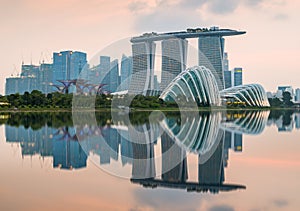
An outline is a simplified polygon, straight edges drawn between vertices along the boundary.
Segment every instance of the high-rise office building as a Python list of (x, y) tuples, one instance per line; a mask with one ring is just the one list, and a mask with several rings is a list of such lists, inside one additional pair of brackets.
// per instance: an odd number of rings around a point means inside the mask
[(100, 56), (100, 72), (104, 75), (108, 73), (110, 69), (110, 63), (111, 65), (110, 57), (108, 56)]
[(224, 56), (223, 61), (224, 71), (229, 71), (229, 64), (228, 53), (226, 52), (224, 52)]
[(17, 92), (21, 94), (27, 91), (28, 92), (30, 92), (34, 90), (40, 90), (40, 83), (39, 78), (41, 74), (40, 70), (40, 66), (29, 64), (31, 65), (26, 65), (22, 64), (21, 71), (21, 76), (22, 80), (19, 81), (19, 87), (17, 91)]
[(173, 39), (168, 39), (164, 40), (161, 42), (162, 46), (162, 68), (161, 79), (161, 83), (160, 88), (161, 86), (162, 91), (168, 86), (173, 79), (183, 71), (186, 69), (187, 57), (187, 45), (188, 43), (186, 39), (185, 39), (171, 38)]
[(300, 89), (298, 88), (296, 89), (295, 90), (295, 101), (296, 103), (300, 103)]
[(75, 141), (65, 140), (60, 140), (56, 141), (56, 139), (53, 144), (53, 166), (54, 168), (59, 167), (63, 169), (71, 169), (76, 168), (74, 169), (82, 168), (86, 167), (87, 159), (87, 155), (85, 152), (82, 148), (79, 142)]
[(80, 73), (83, 68), (87, 63), (86, 53), (80, 52), (74, 51), (76, 52), (70, 51), (63, 51), (59, 53), (53, 53), (53, 74), (52, 83), (55, 84), (59, 84), (58, 80), (67, 80), (78, 79), (78, 77)]
[(242, 152), (242, 145), (243, 139), (243, 135), (241, 134), (234, 133), (234, 148), (235, 152)]
[(106, 144), (109, 148), (108, 154), (109, 152), (109, 157), (115, 160), (118, 160), (119, 147), (120, 139), (120, 135), (117, 130), (118, 129), (111, 128), (109, 127), (104, 130), (103, 131), (103, 136), (105, 140)]
[[(223, 59), (224, 55), (224, 42), (225, 44), (224, 36), (232, 36), (244, 34), (247, 32), (228, 29), (220, 29), (217, 27), (212, 27), (209, 29), (205, 28), (189, 29), (185, 31), (162, 33), (159, 34), (154, 32), (150, 33), (145, 33), (140, 36), (134, 37), (130, 40), (132, 44), (133, 62), (133, 77), (129, 92), (133, 94), (141, 94), (145, 95), (158, 94), (154, 92), (150, 92), (153, 90), (153, 78), (154, 74), (153, 70), (154, 66), (155, 46), (155, 42), (162, 41), (162, 74), (161, 87), (162, 91), (166, 87), (169, 80), (171, 80), (172, 76), (178, 74), (179, 70), (185, 69), (184, 67), (187, 53), (186, 49), (187, 39), (194, 38), (199, 38), (198, 46), (199, 54), (198, 62), (200, 66), (204, 66), (212, 71), (217, 81), (219, 90), (224, 90), (224, 78), (223, 74), (224, 67), (224, 63)], [(173, 73), (173, 70), (175, 74), (171, 74), (171, 78), (168, 73)], [(181, 62), (173, 62), (177, 60)]]
[(119, 85), (119, 69), (118, 60), (115, 60), (111, 62), (111, 65), (109, 75), (110, 80), (109, 87), (109, 91), (112, 92), (116, 92)]
[(110, 61), (110, 57), (101, 57), (100, 70), (100, 80), (102, 84), (105, 84), (105, 89), (111, 93), (116, 92), (119, 85), (119, 69), (118, 60), (115, 60), (109, 63), (107, 62)]
[(243, 84), (243, 69), (241, 68), (234, 68), (233, 72), (234, 76), (233, 78), (234, 80), (233, 82), (234, 86), (238, 86)]
[(296, 129), (300, 129), (300, 113), (295, 113), (294, 115), (295, 127)]
[(121, 157), (122, 163), (123, 165), (128, 164), (126, 163), (132, 164), (133, 157), (133, 153), (132, 142), (130, 140), (128, 131), (122, 130), (119, 131), (120, 137), (120, 142), (121, 148), (120, 146), (121, 153)]
[(41, 90), (41, 82), (42, 78), (40, 68), (40, 66), (34, 65), (26, 65), (22, 64), (21, 71), (21, 77), (17, 77), (7, 78), (6, 81), (6, 92), (5, 90), (6, 95), (18, 93), (20, 94), (24, 94), (26, 92), (30, 92), (34, 90)]
[(223, 57), (224, 55), (224, 45), (225, 39), (220, 36), (207, 36), (203, 37), (200, 37), (198, 41), (199, 55), (199, 64), (200, 66), (204, 66), (212, 71), (212, 72), (215, 76), (219, 89), (219, 90), (223, 90), (225, 86), (224, 85)]
[(22, 64), (21, 69), (21, 76), (24, 77), (37, 77), (39, 73), (39, 66), (30, 64), (31, 65), (26, 65)]
[(167, 133), (163, 133), (161, 137), (161, 141), (162, 147), (161, 146), (162, 154), (162, 180), (170, 182), (184, 182), (188, 179), (188, 174), (186, 152), (183, 148), (179, 147), (175, 142)]
[(154, 90), (154, 67), (155, 53), (156, 45), (154, 42), (150, 41), (146, 41), (144, 42), (140, 42), (134, 43), (132, 44), (133, 66), (133, 71), (131, 81), (129, 88), (129, 93), (131, 94), (135, 94), (152, 95), (152, 91)]
[(232, 73), (229, 69), (229, 64), (228, 53), (226, 52), (225, 51), (223, 60), (224, 74), (224, 84), (225, 88), (224, 86), (225, 89), (228, 88), (232, 87)]
[(51, 83), (52, 85), (53, 71), (53, 64), (46, 64), (44, 63), (40, 65), (40, 75), (39, 73), (38, 78), (39, 90), (43, 92), (44, 93), (48, 94), (48, 93), (52, 92), (52, 88)]
[(52, 82), (52, 64), (44, 64), (44, 63), (39, 66), (33, 65), (22, 65), (22, 68), (21, 77), (17, 77), (7, 78), (6, 81), (6, 95), (17, 93), (22, 94), (25, 92), (30, 92), (34, 90), (38, 90), (44, 93), (49, 93), (53, 91), (53, 87), (51, 86)]
[(124, 55), (122, 56), (121, 65), (120, 82), (121, 86), (121, 90), (128, 90), (129, 88), (130, 80), (132, 73), (132, 57), (128, 57)]
[(276, 95), (277, 98), (282, 99), (283, 97), (283, 93), (286, 92), (290, 93), (290, 94), (293, 99), (294, 95), (294, 91), (292, 86), (278, 86), (278, 89)]
[(224, 139), (223, 136), (218, 145), (218, 146), (209, 159), (205, 163), (201, 163), (201, 155), (199, 155), (198, 162), (199, 162), (198, 167), (198, 180), (200, 184), (213, 185), (220, 185), (224, 182), (225, 178), (224, 172), (223, 153), (223, 149)]
[(224, 77), (224, 88), (226, 89), (234, 86), (238, 86), (243, 84), (243, 69), (239, 67), (232, 69), (234, 70), (229, 70), (229, 63), (228, 54), (226, 51), (224, 54), (223, 63), (224, 73), (223, 71)]
[(108, 56), (100, 56), (100, 63), (98, 67), (98, 73), (96, 78), (92, 79), (91, 80), (92, 83), (96, 84), (98, 80), (101, 83), (106, 85), (106, 88), (109, 88), (110, 79), (109, 74), (111, 61), (110, 63), (110, 57)]
[(20, 81), (23, 79), (19, 77), (12, 77), (10, 78), (6, 78), (5, 90), (5, 94), (7, 95), (14, 94), (19, 92), (19, 87)]
[[(86, 55), (85, 53), (74, 51), (63, 51), (59, 53), (53, 53), (53, 64), (47, 64), (43, 63), (40, 65), (28, 65), (22, 64), (21, 71), (21, 77), (16, 78), (7, 80), (6, 89), (7, 89), (6, 94), (19, 93), (30, 92), (34, 90), (38, 90), (46, 94), (54, 91), (58, 91), (51, 85), (63, 85), (57, 80), (68, 80), (77, 79), (83, 67), (87, 64)], [(69, 91), (75, 91), (74, 87)]]
[(225, 89), (232, 87), (232, 71), (224, 71), (224, 75)]

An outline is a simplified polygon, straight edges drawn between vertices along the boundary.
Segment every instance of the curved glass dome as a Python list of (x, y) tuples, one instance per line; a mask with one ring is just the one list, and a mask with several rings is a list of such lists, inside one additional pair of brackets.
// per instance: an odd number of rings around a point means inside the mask
[(268, 118), (270, 111), (268, 111), (262, 110), (264, 111), (248, 111), (243, 114), (242, 117), (227, 121), (223, 121), (221, 124), (221, 128), (227, 131), (233, 132), (239, 134), (244, 134), (257, 135), (262, 133), (265, 128), (267, 124)]
[(270, 107), (266, 93), (264, 89), (261, 85), (257, 84), (250, 84), (248, 85), (242, 85), (233, 87), (223, 90), (220, 92), (221, 98), (226, 99), (228, 103), (230, 101), (244, 104), (245, 106), (264, 107)]
[(203, 66), (194, 66), (196, 67), (189, 68), (182, 72), (175, 78), (172, 81), (161, 94), (160, 98), (166, 101), (173, 101), (180, 102), (178, 101), (189, 103), (197, 103), (198, 106), (219, 106), (221, 103), (218, 85), (214, 76), (212, 72), (207, 68)]
[(194, 111), (185, 113), (185, 115), (181, 116), (181, 121), (179, 122), (172, 119), (166, 119), (160, 123), (165, 132), (182, 148), (189, 152), (191, 152), (202, 155), (201, 156), (202, 163), (209, 159), (216, 149), (223, 138), (224, 132), (220, 127), (222, 117), (220, 112), (214, 112), (202, 113), (199, 115), (198, 111)]

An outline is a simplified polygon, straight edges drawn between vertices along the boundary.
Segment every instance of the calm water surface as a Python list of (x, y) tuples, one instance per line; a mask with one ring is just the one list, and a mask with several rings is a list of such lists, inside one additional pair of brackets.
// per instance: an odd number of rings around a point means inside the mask
[(129, 115), (125, 112), (119, 113), (52, 113), (17, 113), (0, 115), (0, 157), (1, 174), (0, 187), (0, 210), (156, 210), (300, 210), (300, 197), (298, 193), (300, 186), (300, 113), (289, 111), (223, 111), (206, 113), (191, 112), (173, 113), (152, 112), (134, 113)]

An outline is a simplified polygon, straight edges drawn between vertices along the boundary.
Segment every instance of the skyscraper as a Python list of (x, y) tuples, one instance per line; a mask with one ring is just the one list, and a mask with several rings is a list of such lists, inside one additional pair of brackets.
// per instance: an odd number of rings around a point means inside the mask
[(296, 129), (300, 129), (300, 113), (295, 113), (294, 115), (295, 127)]
[(92, 83), (96, 84), (97, 82), (98, 81), (103, 84), (105, 84), (107, 89), (109, 89), (110, 77), (109, 78), (110, 64), (110, 57), (108, 56), (100, 56), (100, 63), (99, 65), (97, 79), (96, 78), (91, 80)]
[(119, 69), (118, 60), (113, 60), (115, 61), (110, 62), (110, 57), (105, 56), (101, 56), (100, 59), (100, 77), (99, 82), (95, 82), (93, 83), (98, 83), (101, 81), (102, 84), (105, 84), (105, 89), (111, 93), (116, 92), (119, 85)]
[(118, 60), (115, 60), (111, 62), (109, 74), (109, 80), (110, 78), (109, 85), (109, 91), (112, 92), (116, 92), (119, 85), (119, 69)]
[(220, 185), (224, 182), (225, 178), (224, 172), (223, 153), (223, 149), (224, 139), (223, 136), (218, 145), (218, 146), (209, 159), (205, 163), (201, 163), (201, 155), (199, 155), (198, 160), (198, 180), (200, 184), (213, 185)]
[(235, 133), (234, 136), (234, 151), (237, 152), (242, 152), (242, 150), (243, 136), (244, 135), (240, 134)]
[(225, 89), (232, 87), (232, 71), (224, 71), (224, 75)]
[(229, 63), (228, 54), (226, 51), (224, 54), (223, 63), (224, 67), (224, 71), (229, 71)]
[(219, 35), (217, 36), (211, 36), (199, 37), (198, 43), (199, 53), (199, 64), (200, 66), (204, 66), (212, 71), (213, 75), (214, 74), (218, 84), (219, 90), (223, 90), (225, 86), (224, 85), (223, 59), (224, 53), (224, 44), (225, 40)]
[(5, 90), (5, 94), (8, 95), (13, 94), (19, 92), (19, 87), (20, 81), (23, 79), (19, 77), (12, 77), (10, 78), (6, 78)]
[(120, 73), (121, 79), (120, 81), (121, 85), (121, 89), (124, 90), (128, 90), (129, 88), (130, 80), (132, 72), (132, 57), (128, 57), (125, 55), (122, 56), (121, 65), (121, 75)]
[(26, 65), (22, 64), (21, 69), (21, 76), (24, 77), (29, 77), (29, 76), (33, 77), (37, 77), (39, 73), (39, 66), (30, 64), (31, 65)]
[(105, 73), (103, 74), (107, 74), (109, 72), (110, 68), (110, 62), (111, 64), (110, 59), (110, 57), (108, 56), (100, 56), (100, 71), (103, 72)]
[(176, 77), (179, 71), (184, 69), (187, 51), (186, 45), (187, 43), (186, 39), (195, 38), (199, 38), (198, 47), (199, 50), (198, 59), (199, 66), (203, 66), (211, 70), (217, 81), (219, 90), (224, 90), (224, 77), (223, 73), (224, 67), (223, 61), (224, 53), (224, 36), (232, 36), (244, 34), (247, 32), (228, 29), (220, 29), (217, 27), (211, 27), (210, 29), (204, 28), (188, 29), (185, 31), (162, 33), (159, 34), (154, 32), (150, 33), (144, 33), (143, 35), (131, 38), (133, 57), (133, 77), (129, 92), (129, 93), (134, 94), (152, 95), (159, 93), (152, 92), (153, 86), (155, 46), (155, 42), (162, 41), (162, 77), (161, 84), (162, 91), (167, 85), (168, 81), (172, 80), (173, 72)]
[(79, 142), (75, 141), (65, 140), (55, 140), (53, 144), (53, 166), (54, 168), (59, 167), (63, 169), (71, 169), (76, 168), (74, 169), (82, 168), (86, 167), (87, 159), (87, 155), (83, 149)]
[(283, 93), (285, 92), (289, 92), (292, 98), (294, 97), (294, 90), (292, 86), (278, 86), (278, 91), (277, 89), (276, 97), (282, 99), (283, 97)]
[(234, 86), (238, 86), (243, 84), (243, 69), (241, 68), (234, 68), (233, 72), (234, 76)]
[(87, 63), (86, 53), (80, 52), (74, 51), (76, 52), (70, 51), (63, 51), (59, 53), (53, 53), (53, 74), (52, 83), (54, 84), (58, 84), (60, 83), (56, 80), (67, 80), (78, 79), (78, 77), (80, 73), (83, 68)]
[(224, 84), (225, 88), (224, 86), (225, 89), (228, 88), (232, 87), (232, 73), (233, 72), (229, 71), (229, 64), (228, 53), (226, 52), (225, 51), (223, 60), (224, 72)]
[(186, 182), (186, 181), (188, 177), (187, 162), (186, 155), (186, 151), (175, 143), (175, 142), (167, 133), (163, 133), (161, 137), (161, 142), (162, 148), (161, 146), (162, 154), (162, 180), (170, 182)]
[(156, 45), (154, 42), (150, 41), (146, 41), (144, 42), (140, 42), (134, 43), (132, 44), (133, 64), (133, 73), (129, 89), (129, 93), (131, 94), (135, 94), (152, 95), (152, 92), (151, 92), (154, 88), (154, 67), (155, 53)]
[(39, 85), (40, 88), (38, 89), (44, 93), (48, 94), (48, 93), (52, 92), (52, 88), (51, 86), (53, 75), (53, 64), (46, 64), (44, 63), (40, 65), (40, 73), (38, 77)]
[(300, 103), (300, 89), (298, 88), (296, 89), (295, 90), (295, 101), (296, 103)]
[(167, 39), (162, 41), (162, 61), (161, 90), (163, 91), (170, 83), (176, 76), (186, 69), (187, 55), (187, 45), (188, 43), (186, 39), (181, 39), (174, 38), (170, 39)]

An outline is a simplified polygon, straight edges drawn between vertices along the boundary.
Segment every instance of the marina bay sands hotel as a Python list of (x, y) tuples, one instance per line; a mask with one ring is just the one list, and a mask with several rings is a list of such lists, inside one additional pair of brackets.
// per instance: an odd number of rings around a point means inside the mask
[[(150, 33), (146, 33), (140, 36), (134, 37), (130, 40), (132, 44), (133, 68), (131, 82), (129, 88), (129, 94), (142, 94), (147, 96), (156, 95), (158, 94), (166, 88), (174, 78), (187, 68), (188, 44), (188, 39), (194, 38), (198, 38), (198, 65), (206, 67), (212, 71), (218, 83), (219, 90), (224, 90), (224, 66), (223, 62), (224, 52), (225, 36), (231, 36), (245, 34), (245, 31), (239, 31), (228, 29), (220, 29), (217, 27), (212, 27), (209, 29), (205, 28), (189, 29), (185, 31), (164, 33), (159, 34), (154, 32)], [(162, 56), (161, 73), (161, 80), (160, 89), (155, 88), (154, 72), (156, 44), (157, 41), (161, 41)]]

